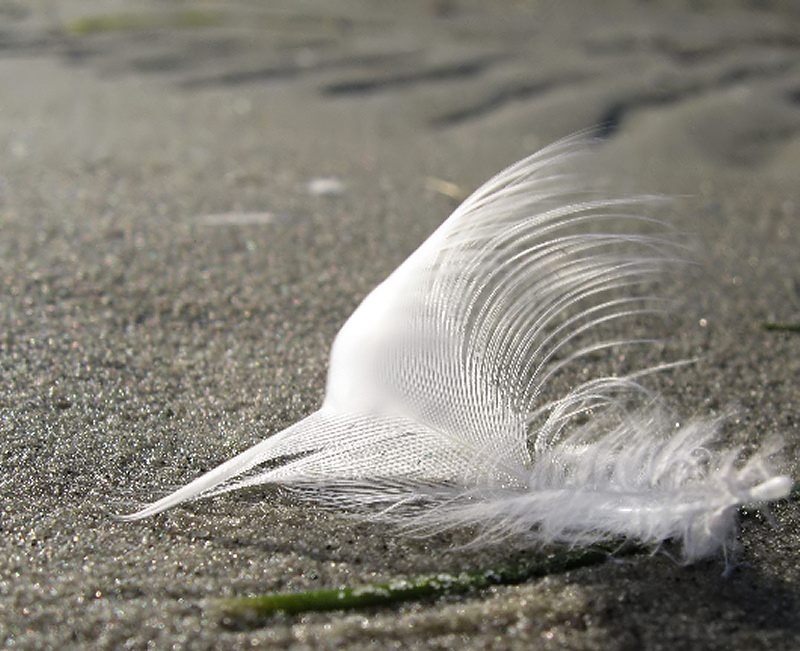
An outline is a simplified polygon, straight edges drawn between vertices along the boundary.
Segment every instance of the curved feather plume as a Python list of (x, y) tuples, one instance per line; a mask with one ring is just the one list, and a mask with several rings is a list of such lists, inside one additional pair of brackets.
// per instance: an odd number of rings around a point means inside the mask
[(578, 544), (622, 536), (653, 544), (672, 538), (681, 540), (687, 561), (711, 554), (730, 542), (737, 505), (780, 498), (789, 492), (791, 480), (772, 471), (764, 451), (741, 461), (738, 449), (715, 449), (718, 423), (701, 419), (679, 427), (639, 382), (652, 368), (622, 377), (602, 375), (576, 383), (566, 395), (553, 397), (549, 388), (555, 377), (577, 371), (599, 352), (644, 341), (614, 336), (622, 321), (639, 319), (664, 307), (645, 288), (679, 260), (678, 247), (657, 223), (637, 215), (643, 199), (610, 199), (574, 189), (576, 179), (559, 171), (585, 148), (585, 141), (571, 137), (508, 167), (477, 190), (404, 262), (364, 299), (337, 335), (332, 347), (325, 399), (319, 411), (249, 449), (178, 490), (126, 518), (143, 518), (185, 501), (256, 484), (274, 484), (297, 489), (322, 502), (423, 531), (477, 524), (481, 543), (522, 535), (536, 542), (559, 541)]

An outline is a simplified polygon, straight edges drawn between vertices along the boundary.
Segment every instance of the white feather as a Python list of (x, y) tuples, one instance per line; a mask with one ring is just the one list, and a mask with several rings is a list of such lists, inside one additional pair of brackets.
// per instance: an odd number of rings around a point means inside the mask
[(653, 368), (622, 377), (604, 376), (585, 379), (561, 397), (546, 397), (556, 378), (575, 377), (598, 352), (643, 341), (615, 335), (625, 320), (636, 320), (662, 307), (644, 288), (679, 259), (677, 247), (665, 233), (648, 234), (657, 224), (636, 214), (643, 200), (610, 199), (575, 190), (576, 179), (558, 172), (586, 147), (580, 138), (571, 138), (546, 148), (503, 171), (477, 190), (403, 263), (364, 299), (337, 335), (332, 348), (325, 400), (320, 410), (127, 518), (143, 518), (185, 501), (255, 484), (274, 484), (297, 489), (321, 502), (425, 532), (468, 524), (480, 528), (479, 543), (520, 536), (538, 543), (559, 541), (576, 544), (623, 537), (651, 544), (678, 538), (689, 561), (722, 549), (734, 535), (736, 507), (747, 502), (777, 499), (788, 494), (792, 481), (769, 468), (766, 451), (741, 460), (739, 450), (719, 446), (717, 421), (697, 420), (681, 427), (638, 382)]

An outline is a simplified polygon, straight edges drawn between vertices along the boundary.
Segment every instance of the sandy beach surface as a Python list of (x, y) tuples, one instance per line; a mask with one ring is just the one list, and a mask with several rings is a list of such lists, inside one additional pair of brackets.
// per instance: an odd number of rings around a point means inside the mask
[(489, 2), (450, 0), (294, 2), (0, 1), (0, 644), (20, 649), (123, 648), (800, 649), (800, 510), (792, 499), (743, 518), (738, 554), (729, 576), (721, 557), (683, 568), (664, 554), (641, 554), (473, 594), (358, 611), (274, 617), (259, 627), (230, 631), (206, 606), (214, 597), (343, 585), (494, 566), (508, 559), (506, 550), (453, 551), (461, 533), (415, 541), (264, 490), (199, 501), (135, 524), (114, 520), (315, 410), (322, 399), (329, 346), (353, 308), (450, 213), (461, 196), (507, 164), (562, 136), (590, 127), (606, 139), (595, 154), (597, 175), (615, 192), (663, 193), (676, 198), (663, 215), (694, 240), (698, 269), (665, 289), (677, 302), (664, 346), (639, 361), (698, 357), (700, 361), (652, 380), (681, 415), (730, 413), (725, 434), (747, 448), (776, 435), (784, 439), (784, 471), (800, 479), (800, 333), (765, 330), (764, 323), (800, 323), (800, 6), (795, 1)]

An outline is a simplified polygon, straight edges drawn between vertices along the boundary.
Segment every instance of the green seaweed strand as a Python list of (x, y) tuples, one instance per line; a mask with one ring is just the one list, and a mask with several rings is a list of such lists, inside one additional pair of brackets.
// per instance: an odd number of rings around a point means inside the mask
[(763, 329), (768, 331), (787, 332), (800, 333), (800, 323), (775, 323), (770, 322), (762, 324)]
[(344, 610), (380, 606), (403, 601), (430, 598), (479, 590), (494, 585), (513, 585), (535, 578), (604, 562), (609, 556), (609, 550), (597, 548), (551, 555), (540, 559), (535, 563), (494, 570), (461, 573), (456, 575), (442, 573), (361, 586), (282, 593), (269, 593), (261, 596), (234, 598), (220, 600), (214, 604), (227, 624), (239, 624), (257, 621), (279, 612), (291, 615), (314, 611)]

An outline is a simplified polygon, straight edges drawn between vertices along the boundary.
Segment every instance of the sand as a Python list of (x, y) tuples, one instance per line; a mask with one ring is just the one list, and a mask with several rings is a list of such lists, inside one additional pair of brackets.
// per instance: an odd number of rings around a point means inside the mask
[(505, 165), (570, 132), (593, 127), (608, 139), (598, 150), (597, 174), (616, 192), (661, 192), (678, 198), (663, 215), (695, 241), (698, 271), (667, 288), (679, 305), (669, 324), (668, 354), (702, 360), (656, 380), (665, 397), (684, 415), (732, 413), (726, 434), (748, 447), (777, 434), (785, 440), (785, 470), (798, 478), (800, 335), (764, 330), (764, 322), (800, 322), (800, 14), (794, 2), (468, 2), (194, 3), (107, 3), (72, 0), (34, 4), (0, 1), (0, 365), (0, 640), (9, 648), (350, 648), (791, 649), (800, 646), (797, 502), (777, 504), (769, 517), (744, 517), (736, 565), (726, 578), (722, 558), (683, 568), (664, 554), (640, 555), (472, 595), (357, 612), (280, 616), (253, 630), (228, 630), (204, 607), (213, 596), (333, 586), (498, 564), (506, 551), (454, 552), (446, 536), (417, 542), (263, 490), (198, 502), (145, 521), (124, 524), (113, 517), (164, 493), (316, 409), (321, 400), (331, 339), (350, 312), (457, 205), (452, 195), (469, 190)]

